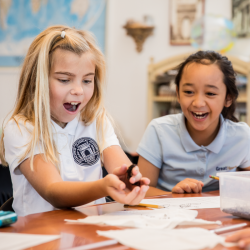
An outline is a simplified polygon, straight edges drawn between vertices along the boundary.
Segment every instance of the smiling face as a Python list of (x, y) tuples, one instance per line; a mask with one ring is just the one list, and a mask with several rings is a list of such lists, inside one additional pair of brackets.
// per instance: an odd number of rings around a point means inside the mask
[(233, 101), (228, 97), (226, 101), (226, 93), (227, 91), (226, 86), (223, 81), (223, 74), (217, 65), (214, 64), (206, 65), (196, 63), (192, 63), (185, 66), (182, 75), (177, 93), (179, 103), (186, 118), (186, 127), (193, 139), (202, 134), (214, 139), (217, 133), (219, 124), (219, 117), (224, 107), (224, 106), (229, 107)]
[(49, 76), (50, 105), (51, 114), (52, 118), (56, 123), (62, 127), (65, 127), (66, 124), (74, 119), (80, 111), (84, 108), (93, 95), (94, 91), (95, 63), (94, 65), (92, 55), (90, 52), (82, 53), (80, 56), (72, 52), (65, 50), (60, 49), (56, 49), (53, 53), (52, 58), (52, 63)]

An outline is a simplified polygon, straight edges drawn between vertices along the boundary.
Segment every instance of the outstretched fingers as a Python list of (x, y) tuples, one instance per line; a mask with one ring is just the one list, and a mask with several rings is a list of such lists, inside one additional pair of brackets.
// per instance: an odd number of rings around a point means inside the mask
[(185, 193), (183, 192), (190, 193), (200, 193), (202, 191), (202, 187), (205, 185), (202, 182), (194, 179), (186, 178), (186, 179), (182, 181), (177, 184), (176, 185), (172, 190), (173, 193)]

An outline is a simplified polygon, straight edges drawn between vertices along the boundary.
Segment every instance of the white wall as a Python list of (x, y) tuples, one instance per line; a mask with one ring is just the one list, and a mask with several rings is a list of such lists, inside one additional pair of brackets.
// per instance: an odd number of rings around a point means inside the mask
[[(116, 121), (127, 146), (129, 151), (135, 151), (147, 125), (147, 67), (152, 57), (157, 61), (179, 54), (188, 52), (192, 50), (192, 46), (169, 46), (169, 0), (108, 0), (107, 16), (106, 51), (106, 56), (108, 67), (108, 73), (106, 99), (106, 104), (107, 108)], [(19, 72), (16, 68), (0, 68), (0, 123), (13, 107), (16, 96)], [(122, 27), (128, 19), (133, 19), (142, 20), (144, 15), (149, 15), (153, 17), (155, 27), (154, 34), (148, 38), (143, 46), (143, 51), (139, 54), (135, 48), (135, 44), (131, 37), (127, 36), (125, 31)], [(208, 14), (214, 14), (228, 18), (231, 17), (231, 0), (206, 0), (205, 11)], [(244, 39), (237, 42), (234, 48), (230, 53), (240, 56), (244, 59), (250, 59), (250, 44), (249, 39)]]
[(14, 106), (17, 93), (18, 83), (20, 73), (20, 69), (18, 68), (0, 68), (0, 129), (2, 126), (3, 121), (13, 108)]

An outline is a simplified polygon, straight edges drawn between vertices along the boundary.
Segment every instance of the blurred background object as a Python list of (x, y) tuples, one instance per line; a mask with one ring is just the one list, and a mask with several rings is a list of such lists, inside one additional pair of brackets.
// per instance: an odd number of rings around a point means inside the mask
[(170, 3), (169, 13), (170, 19), (170, 41), (171, 45), (190, 45), (190, 39), (191, 27), (194, 21), (202, 17), (204, 13), (205, 0), (171, 0)]
[(195, 49), (200, 50), (214, 50), (219, 52), (224, 53), (232, 49), (235, 40), (236, 34), (234, 28), (233, 22), (223, 17), (214, 16), (210, 15), (205, 15), (199, 19), (194, 21), (191, 28), (191, 44)]
[(143, 43), (144, 43), (148, 36), (152, 35), (154, 27), (153, 24), (153, 18), (147, 15), (145, 16), (144, 17), (144, 21), (142, 22), (138, 22), (131, 19), (127, 21), (127, 23), (122, 27), (126, 29), (127, 33), (127, 35), (131, 36), (134, 40), (136, 44), (136, 48), (137, 52), (141, 52), (143, 47)]
[(14, 0), (0, 0), (0, 67), (12, 67), (21, 65), (30, 44), (38, 34), (49, 26), (60, 24), (84, 30), (89, 30), (94, 33), (103, 52), (105, 47), (106, 0), (70, 0), (66, 1), (60, 0), (28, 0), (24, 1)]
[(249, 37), (250, 35), (250, 21), (249, 23), (250, 17), (250, 2), (247, 0), (232, 0), (232, 20), (234, 24), (237, 37)]

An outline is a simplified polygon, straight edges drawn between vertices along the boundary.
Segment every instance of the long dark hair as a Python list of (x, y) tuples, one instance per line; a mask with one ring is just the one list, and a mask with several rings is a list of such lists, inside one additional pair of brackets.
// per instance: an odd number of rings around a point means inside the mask
[(183, 71), (186, 65), (190, 64), (191, 63), (197, 63), (205, 65), (216, 64), (224, 75), (223, 80), (223, 81), (226, 86), (227, 91), (226, 94), (226, 99), (229, 95), (231, 99), (232, 97), (232, 104), (228, 107), (224, 107), (221, 113), (225, 119), (228, 119), (235, 122), (238, 122), (238, 120), (234, 115), (235, 110), (236, 106), (236, 100), (238, 96), (238, 90), (236, 86), (236, 74), (233, 68), (231, 61), (229, 61), (227, 57), (220, 54), (214, 51), (199, 51), (195, 53), (190, 55), (186, 60), (177, 67), (178, 71), (178, 75), (177, 73), (175, 80), (175, 85), (176, 83), (178, 90)]

